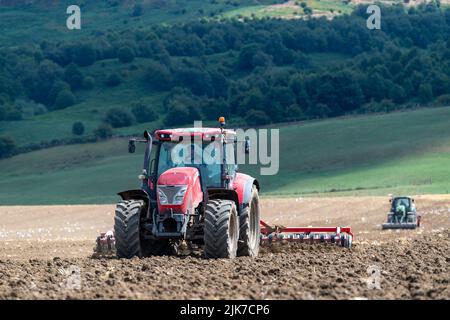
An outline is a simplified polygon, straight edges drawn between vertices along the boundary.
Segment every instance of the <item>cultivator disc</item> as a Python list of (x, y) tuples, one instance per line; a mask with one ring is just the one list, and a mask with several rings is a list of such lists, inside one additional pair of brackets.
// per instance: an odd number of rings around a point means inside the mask
[(353, 239), (353, 235), (350, 227), (295, 227), (273, 226), (268, 225), (267, 223), (261, 220), (260, 222), (261, 226), (261, 236), (260, 234), (261, 245), (270, 244), (278, 242), (282, 242), (315, 243), (329, 243), (348, 248), (351, 248)]

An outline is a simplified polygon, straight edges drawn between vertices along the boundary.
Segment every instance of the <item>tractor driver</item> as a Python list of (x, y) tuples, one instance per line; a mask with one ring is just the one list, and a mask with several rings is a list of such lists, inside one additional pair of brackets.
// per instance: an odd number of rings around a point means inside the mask
[[(183, 154), (182, 157), (183, 157), (178, 165), (179, 166), (189, 166), (193, 165), (198, 164), (199, 161), (202, 161), (202, 149), (199, 147), (194, 143), (193, 143), (183, 150)], [(186, 149), (190, 149), (189, 151)]]
[(201, 172), (207, 186), (210, 187), (220, 187), (221, 172), (221, 168), (220, 164), (205, 164), (203, 156), (203, 151), (202, 147), (195, 143), (190, 144), (190, 152), (184, 152), (183, 157), (180, 163), (175, 166), (189, 166), (198, 168)]
[(395, 214), (397, 222), (403, 222), (406, 216), (407, 207), (406, 200), (404, 199), (399, 199), (397, 202), (395, 209)]

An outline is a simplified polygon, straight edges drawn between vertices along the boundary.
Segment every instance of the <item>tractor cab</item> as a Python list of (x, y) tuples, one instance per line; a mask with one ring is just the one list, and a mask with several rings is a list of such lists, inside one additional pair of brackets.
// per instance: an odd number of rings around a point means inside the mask
[[(222, 187), (223, 183), (221, 178), (222, 168), (219, 163), (215, 163), (208, 165), (205, 164), (204, 154), (207, 144), (197, 144), (193, 143), (186, 145), (186, 148), (182, 149), (178, 149), (178, 144), (170, 141), (165, 141), (160, 144), (157, 161), (158, 167), (153, 169), (152, 172), (158, 177), (168, 170), (173, 168), (190, 167), (198, 169), (202, 180), (204, 180), (205, 187)], [(212, 153), (216, 153), (215, 149)]]
[(220, 130), (212, 128), (191, 128), (186, 129), (160, 130), (155, 132), (156, 147), (155, 158), (151, 161), (152, 168), (149, 168), (156, 179), (162, 174), (171, 168), (180, 167), (190, 167), (197, 168), (203, 181), (204, 186), (208, 188), (228, 188), (234, 177), (237, 169), (236, 163), (237, 141), (235, 132), (231, 130)]
[(391, 212), (398, 213), (399, 209), (403, 209), (405, 212), (410, 212), (415, 210), (414, 201), (415, 200), (409, 197), (397, 197), (391, 200)]

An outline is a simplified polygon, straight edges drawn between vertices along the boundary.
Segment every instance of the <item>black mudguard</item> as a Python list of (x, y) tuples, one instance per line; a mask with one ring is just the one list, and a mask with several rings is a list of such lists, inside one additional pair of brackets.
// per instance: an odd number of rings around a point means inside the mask
[(238, 195), (236, 191), (234, 190), (225, 189), (217, 188), (211, 188), (209, 189), (208, 190), (208, 199), (218, 199), (231, 200), (235, 202), (236, 204), (236, 208), (240, 208), (239, 203)]
[(135, 190), (131, 190), (123, 191), (117, 194), (124, 200), (143, 200), (146, 204), (148, 208), (148, 206), (150, 202), (150, 198), (147, 192), (141, 189), (133, 189)]

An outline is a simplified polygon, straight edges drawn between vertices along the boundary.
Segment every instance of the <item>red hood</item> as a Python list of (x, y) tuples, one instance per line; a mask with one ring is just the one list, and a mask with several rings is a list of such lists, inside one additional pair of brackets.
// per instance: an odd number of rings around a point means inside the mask
[(158, 180), (158, 185), (192, 185), (194, 178), (199, 175), (198, 169), (190, 167), (180, 167), (178, 168), (173, 168), (168, 170), (161, 174)]
[(197, 168), (189, 167), (179, 167), (170, 169), (161, 174), (157, 183), (159, 187), (170, 186), (175, 186), (186, 185), (187, 188), (183, 202), (180, 204), (161, 204), (158, 194), (158, 209), (160, 214), (163, 214), (169, 210), (174, 213), (181, 213), (185, 214), (188, 213), (193, 214), (195, 209), (203, 201), (203, 195), (200, 184), (200, 176)]

